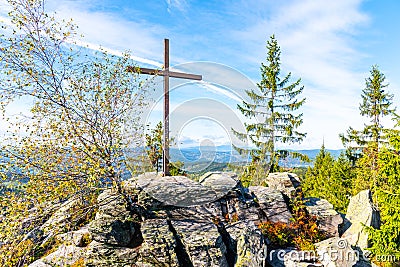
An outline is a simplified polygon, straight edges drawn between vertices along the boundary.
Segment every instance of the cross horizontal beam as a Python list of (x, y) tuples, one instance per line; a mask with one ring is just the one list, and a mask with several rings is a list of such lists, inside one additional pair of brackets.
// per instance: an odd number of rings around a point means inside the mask
[(128, 72), (132, 72), (136, 73), (152, 75), (165, 76), (167, 76), (175, 78), (179, 78), (195, 80), (202, 80), (202, 75), (192, 74), (177, 72), (166, 70), (160, 70), (148, 68), (135, 67), (129, 66), (128, 68)]

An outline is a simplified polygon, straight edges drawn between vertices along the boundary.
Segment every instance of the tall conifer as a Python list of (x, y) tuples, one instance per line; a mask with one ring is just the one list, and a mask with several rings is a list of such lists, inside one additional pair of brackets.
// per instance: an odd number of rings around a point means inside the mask
[(361, 94), (362, 100), (359, 107), (361, 115), (370, 119), (370, 123), (364, 125), (364, 129), (360, 130), (356, 130), (351, 127), (347, 130), (347, 134), (341, 134), (340, 137), (345, 147), (348, 147), (348, 155), (354, 160), (360, 158), (363, 149), (369, 147), (368, 151), (374, 159), (373, 167), (375, 165), (378, 151), (381, 144), (386, 143), (386, 138), (384, 134), (384, 129), (382, 123), (382, 118), (389, 115), (394, 115), (395, 109), (391, 108), (393, 95), (386, 92), (385, 89), (388, 85), (385, 81), (385, 76), (375, 64), (370, 71), (370, 76), (365, 81), (365, 88), (363, 89)]
[(305, 98), (297, 98), (303, 92), (304, 86), (300, 86), (301, 78), (290, 84), (291, 77), (291, 73), (281, 78), (281, 63), (280, 59), (281, 51), (277, 41), (273, 34), (267, 42), (267, 56), (266, 63), (261, 63), (261, 80), (257, 85), (257, 89), (245, 91), (251, 101), (242, 103), (238, 108), (251, 122), (245, 124), (246, 130), (246, 134), (232, 130), (240, 140), (249, 140), (255, 148), (251, 149), (235, 148), (242, 154), (251, 154), (252, 162), (263, 169), (262, 173), (264, 176), (266, 172), (276, 170), (278, 166), (278, 162), (279, 158), (284, 158), (291, 154), (296, 157), (303, 156), (297, 153), (292, 153), (287, 150), (277, 149), (277, 143), (297, 143), (302, 141), (306, 135), (296, 130), (303, 123), (302, 113), (295, 112), (305, 103)]

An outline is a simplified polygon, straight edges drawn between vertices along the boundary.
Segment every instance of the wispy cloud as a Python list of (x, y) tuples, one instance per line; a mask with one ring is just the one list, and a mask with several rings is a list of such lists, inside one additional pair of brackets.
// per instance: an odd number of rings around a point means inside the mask
[(202, 81), (198, 84), (204, 88), (213, 92), (215, 92), (223, 96), (227, 97), (240, 103), (242, 102), (242, 99), (240, 98), (229, 90), (218, 85), (217, 85), (207, 82)]
[[(168, 35), (171, 39), (172, 62), (186, 62), (191, 59), (196, 60), (213, 60), (237, 68), (252, 79), (243, 79), (238, 71), (205, 64), (188, 64), (178, 65), (176, 69), (193, 73), (202, 74), (205, 81), (202, 86), (226, 99), (236, 101), (243, 96), (244, 90), (254, 88), (254, 81), (259, 80), (259, 66), (266, 56), (265, 41), (274, 32), (282, 49), (282, 69), (284, 73), (291, 71), (294, 78), (301, 77), (305, 87), (304, 96), (308, 97), (304, 109), (304, 121), (303, 130), (310, 132), (305, 143), (316, 148), (315, 140), (321, 140), (324, 135), (326, 143), (335, 148), (340, 147), (338, 132), (344, 132), (348, 126), (362, 124), (358, 111), (359, 96), (370, 66), (360, 67), (359, 63), (369, 56), (360, 52), (359, 34), (368, 27), (370, 20), (361, 7), (364, 0), (341, 0), (331, 1), (297, 0), (280, 1), (260, 0), (217, 1), (206, 5), (182, 0), (165, 0), (164, 5), (158, 5), (156, 11), (152, 4), (142, 5), (135, 3), (124, 4), (117, 10), (129, 8), (129, 15), (124, 16), (109, 7), (111, 1), (99, 8), (97, 2), (85, 0), (48, 0), (50, 10), (56, 10), (59, 18), (72, 17), (85, 37), (80, 41), (82, 45), (94, 49), (101, 47), (111, 53), (118, 55), (125, 50), (132, 50), (133, 60), (159, 68), (163, 59), (162, 38)], [(3, 8), (6, 0), (0, 0), (0, 17), (7, 16)], [(178, 10), (184, 16), (169, 15), (167, 11), (171, 14)], [(171, 87), (176, 82), (171, 80)], [(392, 86), (395, 91), (399, 87)]]
[(154, 61), (148, 63), (152, 65), (158, 65), (157, 61), (162, 59), (162, 42), (158, 39), (158, 35), (166, 32), (163, 26), (155, 24), (150, 24), (144, 21), (135, 21), (122, 17), (117, 13), (113, 13), (106, 10), (93, 10), (90, 3), (83, 1), (74, 2), (61, 0), (57, 1), (57, 5), (50, 5), (57, 12), (56, 16), (60, 19), (67, 19), (72, 17), (74, 21), (79, 27), (79, 33), (83, 34), (82, 44), (89, 45), (94, 49), (99, 45), (106, 47), (115, 51), (131, 51), (133, 55), (146, 60), (150, 58)]
[(248, 60), (258, 64), (266, 58), (266, 41), (271, 34), (275, 33), (282, 51), (281, 57), (283, 74), (291, 71), (295, 79), (301, 77), (306, 88), (303, 95), (308, 98), (304, 107), (305, 129), (314, 129), (309, 133), (308, 140), (314, 140), (325, 135), (331, 145), (335, 147), (341, 147), (337, 132), (342, 129), (343, 133), (349, 125), (359, 124), (360, 118), (358, 111), (359, 96), (364, 83), (365, 71), (361, 72), (357, 65), (365, 56), (357, 48), (356, 37), (360, 30), (369, 23), (369, 17), (361, 11), (361, 0), (316, 1), (310, 0), (292, 1), (290, 5), (282, 3), (268, 10), (260, 8), (256, 14), (248, 12), (254, 17), (249, 18), (250, 24), (239, 30), (232, 30), (232, 37), (243, 43), (248, 53), (246, 57)]
[(174, 8), (175, 9), (176, 9), (180, 11), (180, 12), (184, 12), (188, 6), (186, 0), (166, 0), (167, 6), (167, 10), (170, 14)]
[[(123, 56), (124, 52), (120, 50), (108, 48), (109, 47), (105, 47), (95, 44), (79, 40), (71, 40), (70, 44), (74, 44), (78, 46), (85, 47), (91, 50), (98, 51), (103, 51), (116, 56)], [(157, 68), (162, 68), (163, 64), (163, 63), (149, 59), (141, 57), (135, 55), (131, 55), (130, 58), (135, 61), (137, 62), (146, 64), (154, 66)]]
[(0, 0), (0, 23), (3, 24), (7, 25), (11, 25), (11, 21), (9, 17), (8, 16), (8, 12), (11, 11), (11, 6), (5, 1), (7, 0)]

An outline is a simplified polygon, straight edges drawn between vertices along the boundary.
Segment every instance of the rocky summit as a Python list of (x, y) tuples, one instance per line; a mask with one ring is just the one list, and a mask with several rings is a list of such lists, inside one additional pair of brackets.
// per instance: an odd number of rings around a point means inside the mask
[[(328, 257), (330, 249), (346, 249), (357, 254), (356, 247), (342, 246), (353, 242), (343, 238), (356, 235), (358, 223), (373, 222), (364, 218), (373, 217), (374, 210), (366, 208), (370, 215), (364, 213), (362, 219), (356, 218), (355, 210), (360, 210), (364, 200), (369, 205), (368, 194), (365, 193), (355, 201), (351, 202), (353, 206), (346, 222), (353, 225), (348, 227), (351, 234), (345, 232), (342, 239), (339, 235), (339, 226), (343, 220), (327, 201), (322, 199), (307, 199), (307, 210), (319, 218), (320, 225), (326, 229), (331, 238), (316, 245), (318, 251), (313, 256), (303, 257), (293, 248), (283, 248), (279, 252), (268, 249), (270, 242), (257, 227), (260, 222), (267, 221), (288, 223), (293, 219), (287, 201), (298, 184), (298, 177), (289, 173), (271, 174), (269, 181), (274, 185), (269, 187), (255, 186), (244, 188), (234, 173), (215, 172), (206, 174), (197, 182), (181, 176), (162, 177), (154, 173), (147, 173), (123, 182), (120, 192), (109, 189), (102, 192), (98, 197), (98, 207), (94, 220), (78, 230), (56, 235), (60, 244), (56, 250), (31, 264), (30, 267), (71, 266), (84, 266), (77, 263), (87, 266), (145, 267), (156, 266), (177, 266), (182, 267), (199, 266), (247, 266), (251, 267), (266, 266), (370, 266), (369, 262), (360, 258), (358, 254), (349, 261), (342, 258), (340, 262)], [(66, 212), (71, 202), (67, 202), (60, 206), (50, 219), (62, 223), (63, 218), (68, 218)], [(47, 228), (51, 222), (44, 222)]]

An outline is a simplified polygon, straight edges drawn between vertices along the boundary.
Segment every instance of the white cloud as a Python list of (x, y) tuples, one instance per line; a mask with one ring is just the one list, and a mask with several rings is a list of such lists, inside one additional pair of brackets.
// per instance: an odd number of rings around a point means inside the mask
[(105, 11), (91, 9), (92, 3), (84, 1), (78, 1), (74, 2), (60, 0), (56, 5), (54, 1), (49, 1), (49, 8), (57, 12), (56, 16), (60, 19), (68, 19), (72, 18), (75, 23), (79, 26), (79, 33), (83, 35), (82, 42), (86, 44), (97, 44), (91, 46), (94, 48), (99, 45), (106, 47), (115, 51), (123, 51), (130, 50), (134, 56), (147, 59), (148, 58), (155, 59), (155, 62), (151, 62), (152, 65), (159, 60), (163, 58), (162, 49), (162, 43), (156, 36), (165, 33), (166, 29), (156, 24), (149, 24), (143, 21), (135, 21), (122, 17), (117, 13), (113, 13)]
[(167, 6), (168, 6), (167, 9), (170, 14), (174, 8), (175, 9), (176, 9), (180, 11), (180, 12), (184, 12), (187, 8), (188, 6), (186, 1), (184, 0), (166, 0)]
[(200, 81), (199, 84), (204, 88), (212, 92), (215, 92), (223, 96), (227, 97), (236, 101), (240, 103), (242, 102), (242, 99), (237, 96), (237, 95), (222, 87), (208, 82)]
[(307, 139), (301, 146), (317, 146), (312, 144), (315, 140), (322, 139), (322, 135), (329, 135), (327, 142), (333, 149), (341, 147), (338, 134), (345, 131), (349, 125), (356, 125), (361, 124), (358, 109), (358, 104), (366, 73), (360, 73), (356, 65), (366, 56), (357, 51), (355, 39), (359, 29), (369, 23), (369, 18), (360, 10), (361, 0), (316, 1), (310, 0), (300, 0), (275, 6), (266, 14), (264, 8), (259, 11), (257, 18), (249, 18), (253, 23), (238, 31), (233, 31), (234, 36), (247, 47), (248, 53), (247, 59), (257, 64), (266, 57), (265, 40), (274, 32), (282, 51), (281, 59), (283, 75), (291, 70), (294, 79), (301, 77), (305, 86), (304, 95), (307, 99), (306, 103), (302, 109), (304, 113), (304, 129), (309, 132)]
[[(123, 56), (123, 52), (119, 50), (106, 47), (104, 47), (88, 42), (77, 40), (79, 41), (71, 40), (70, 44), (71, 43), (79, 46), (88, 48), (92, 50), (99, 51), (103, 51), (116, 56)], [(130, 58), (135, 61), (138, 62), (143, 63), (154, 66), (158, 68), (162, 68), (162, 63), (149, 59), (133, 55), (131, 55)]]
[[(184, 32), (178, 34), (174, 28), (168, 28), (158, 21), (147, 21), (133, 16), (128, 18), (104, 9), (96, 9), (95, 2), (84, 0), (69, 1), (65, 0), (49, 0), (48, 5), (51, 10), (57, 10), (59, 19), (72, 17), (85, 37), (79, 43), (92, 49), (98, 49), (100, 45), (109, 52), (118, 55), (125, 50), (132, 50), (134, 60), (144, 64), (160, 67), (163, 56), (162, 42), (159, 37), (174, 34), (176, 47), (183, 43), (180, 48), (192, 48), (194, 55), (205, 54), (211, 57), (204, 59), (227, 58), (226, 64), (235, 64), (253, 78), (259, 76), (258, 66), (265, 58), (265, 40), (274, 32), (282, 49), (282, 72), (292, 71), (294, 78), (301, 77), (305, 87), (304, 96), (308, 97), (304, 109), (304, 124), (302, 128), (308, 132), (308, 137), (300, 147), (318, 148), (324, 135), (329, 148), (337, 148), (341, 146), (337, 136), (339, 132), (344, 132), (349, 125), (363, 125), (358, 110), (361, 90), (364, 86), (364, 79), (368, 74), (368, 66), (362, 72), (355, 66), (367, 56), (359, 52), (356, 41), (359, 31), (369, 23), (369, 18), (360, 9), (362, 0), (341, 0), (331, 1), (297, 0), (282, 1), (256, 0), (229, 1), (221, 3), (217, 7), (226, 6), (222, 13), (230, 14), (230, 18), (203, 9), (202, 15), (211, 14), (210, 17), (190, 18), (191, 23), (196, 23), (196, 30), (189, 34)], [(195, 62), (176, 66), (178, 70), (202, 74), (205, 82), (201, 84), (212, 92), (236, 101), (243, 96), (243, 90), (253, 88), (255, 83), (228, 69)], [(184, 0), (166, 0), (169, 12), (176, 10), (187, 13), (191, 10), (188, 2)], [(6, 16), (4, 0), (0, 0), (0, 17)], [(180, 61), (185, 61), (185, 54), (175, 50), (174, 60), (181, 56)], [(204, 21), (205, 25), (209, 25), (207, 19), (213, 22), (213, 28), (204, 29), (199, 21)], [(200, 35), (202, 45), (207, 44), (207, 50), (198, 45), (196, 41)], [(389, 89), (397, 92), (399, 87), (391, 85)], [(171, 80), (171, 86), (178, 82)]]

